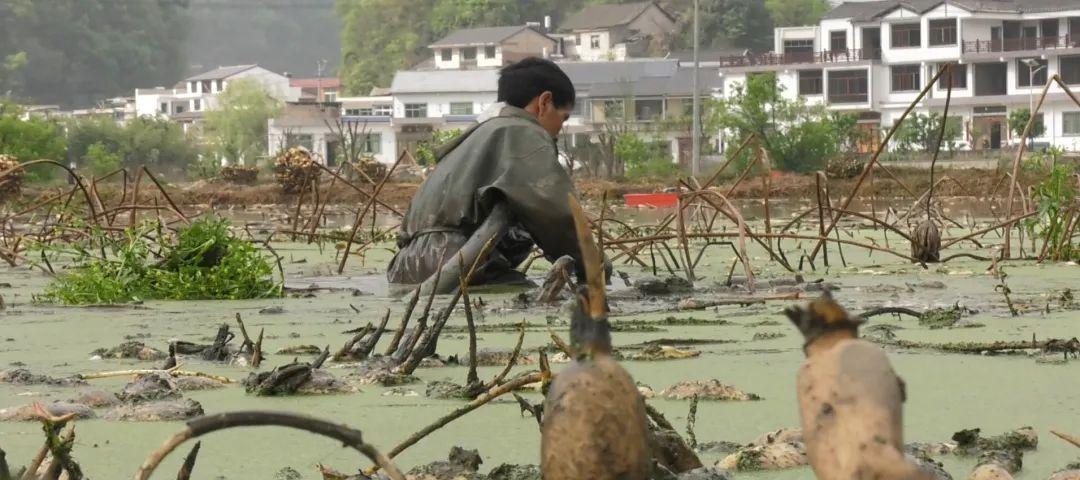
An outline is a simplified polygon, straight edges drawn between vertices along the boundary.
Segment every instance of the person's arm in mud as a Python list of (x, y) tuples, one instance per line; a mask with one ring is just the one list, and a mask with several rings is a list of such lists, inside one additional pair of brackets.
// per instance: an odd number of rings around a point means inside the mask
[(550, 141), (540, 145), (533, 144), (537, 146), (524, 155), (504, 163), (506, 169), (492, 187), (498, 192), (487, 191), (483, 195), (485, 203), (492, 205), (497, 201), (507, 201), (514, 217), (529, 233), (550, 262), (564, 255), (570, 255), (578, 266), (578, 276), (583, 278), (583, 271), (580, 265), (581, 255), (574, 229), (573, 218), (567, 201), (568, 195), (575, 194), (571, 179), (564, 169), (557, 163), (554, 145)]

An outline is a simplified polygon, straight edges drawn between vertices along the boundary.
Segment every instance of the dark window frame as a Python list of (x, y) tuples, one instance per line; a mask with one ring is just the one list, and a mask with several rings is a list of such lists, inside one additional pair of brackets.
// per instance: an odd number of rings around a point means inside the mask
[(477, 59), (477, 55), (478, 51), (477, 47), (465, 47), (460, 49), (461, 51), (461, 59), (464, 61), (474, 61)]
[(906, 65), (893, 65), (890, 69), (890, 92), (902, 92), (917, 91), (921, 89), (921, 67), (917, 64), (908, 64)]
[[(953, 64), (953, 73), (952, 90), (966, 90), (968, 87), (967, 72), (968, 74), (968, 64)], [(937, 89), (941, 91), (947, 90), (947, 76), (943, 74), (939, 79), (937, 83)]]
[[(869, 74), (867, 70), (837, 70), (827, 72), (826, 79), (828, 87), (827, 101), (831, 103), (863, 103), (869, 101)], [(841, 96), (846, 97), (841, 99)]]
[[(451, 102), (449, 106), (451, 115), (473, 115), (475, 111), (475, 105), (471, 102)], [(455, 112), (455, 107), (462, 107), (467, 105), (466, 111), (458, 110), (460, 111)]]
[[(1072, 137), (1080, 136), (1080, 111), (1067, 111), (1062, 113), (1062, 135)], [(1067, 127), (1071, 123), (1067, 120), (1067, 116), (1074, 116), (1074, 120), (1071, 122), (1076, 130), (1071, 132)]]
[(405, 118), (427, 118), (428, 105), (425, 103), (410, 103), (408, 104), (404, 104), (404, 112)]
[(798, 95), (822, 95), (824, 92), (824, 71), (821, 69), (815, 69), (811, 70), (798, 70)]
[(1080, 55), (1073, 56), (1063, 56), (1059, 57), (1059, 73), (1063, 81), (1067, 84), (1073, 85), (1076, 84), (1080, 84)]
[[(847, 43), (847, 30), (834, 30), (830, 32), (829, 43), (831, 51), (844, 51), (848, 50)], [(842, 40), (843, 45), (838, 48), (837, 47), (838, 40)], [(838, 38), (838, 33), (842, 37)]]
[(958, 21), (955, 17), (945, 19), (933, 19), (929, 20), (928, 31), (928, 42), (930, 47), (945, 46), (954, 46), (958, 44)]
[(443, 48), (440, 52), (441, 61), (448, 62), (453, 60), (453, 53), (451, 48)]
[(485, 58), (490, 59), (495, 59), (497, 55), (497, 47), (489, 45), (490, 46), (485, 46), (484, 51)]
[[(921, 23), (906, 23), (902, 24), (892, 24), (890, 30), (890, 46), (893, 48), (917, 48), (921, 47)], [(903, 44), (897, 41), (903, 37)]]
[(1023, 87), (1027, 88), (1041, 86), (1045, 85), (1048, 79), (1048, 60), (1036, 59), (1042, 67), (1032, 78), (1031, 73), (1031, 68), (1026, 65), (1023, 61), (1024, 59), (1016, 59), (1017, 71), (1017, 76), (1016, 80), (1017, 87)]

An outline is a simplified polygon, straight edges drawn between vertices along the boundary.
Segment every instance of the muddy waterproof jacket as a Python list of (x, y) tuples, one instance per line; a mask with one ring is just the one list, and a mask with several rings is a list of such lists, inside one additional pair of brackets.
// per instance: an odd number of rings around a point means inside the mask
[(569, 176), (558, 163), (555, 142), (532, 115), (519, 108), (506, 106), (494, 117), (474, 126), (437, 152), (439, 163), (414, 197), (402, 223), (398, 241), (399, 251), (390, 262), (387, 275), (390, 283), (413, 284), (422, 282), (434, 273), (442, 262), (451, 260), (467, 239), (485, 219), (496, 202), (506, 202), (511, 212), (511, 228), (477, 273), (474, 283), (495, 281), (527, 258), (534, 244), (540, 247), (548, 259), (553, 261), (564, 254), (581, 260), (567, 195), (573, 193), (573, 186)]

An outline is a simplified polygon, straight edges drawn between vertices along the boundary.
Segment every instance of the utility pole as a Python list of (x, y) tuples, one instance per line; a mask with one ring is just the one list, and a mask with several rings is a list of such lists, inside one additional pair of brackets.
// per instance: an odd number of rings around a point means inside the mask
[(691, 170), (692, 175), (696, 177), (700, 174), (700, 142), (701, 130), (699, 77), (700, 69), (699, 46), (699, 0), (694, 0), (693, 35), (693, 62), (694, 60), (692, 87), (693, 91), (692, 96), (692, 147)]

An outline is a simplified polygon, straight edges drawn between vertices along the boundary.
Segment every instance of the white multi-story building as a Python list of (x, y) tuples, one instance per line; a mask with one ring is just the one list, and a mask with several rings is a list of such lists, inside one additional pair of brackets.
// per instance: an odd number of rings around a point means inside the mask
[(257, 82), (273, 97), (286, 102), (295, 102), (301, 97), (301, 88), (291, 86), (287, 76), (270, 71), (257, 65), (239, 65), (222, 67), (200, 74), (185, 79), (172, 88), (135, 89), (135, 109), (138, 116), (156, 116), (168, 118), (185, 124), (185, 129), (190, 125), (200, 121), (205, 111), (215, 109), (218, 97), (226, 89), (231, 82), (240, 79), (249, 79)]
[[(818, 25), (776, 29), (774, 52), (723, 59), (720, 71), (726, 93), (745, 81), (748, 75), (773, 71), (787, 96), (827, 104), (830, 108), (858, 113), (863, 127), (875, 131), (890, 128), (944, 63), (955, 63), (949, 118), (963, 125), (960, 146), (973, 149), (996, 149), (1019, 141), (1008, 129), (1008, 112), (1028, 108), (1051, 76), (1057, 74), (1069, 85), (1080, 85), (1080, 0), (883, 0), (843, 3), (827, 13)], [(1080, 109), (1055, 85), (1040, 112), (1046, 132), (1033, 141), (1080, 151)], [(946, 80), (941, 80), (918, 106), (916, 112), (942, 111), (946, 94)]]

